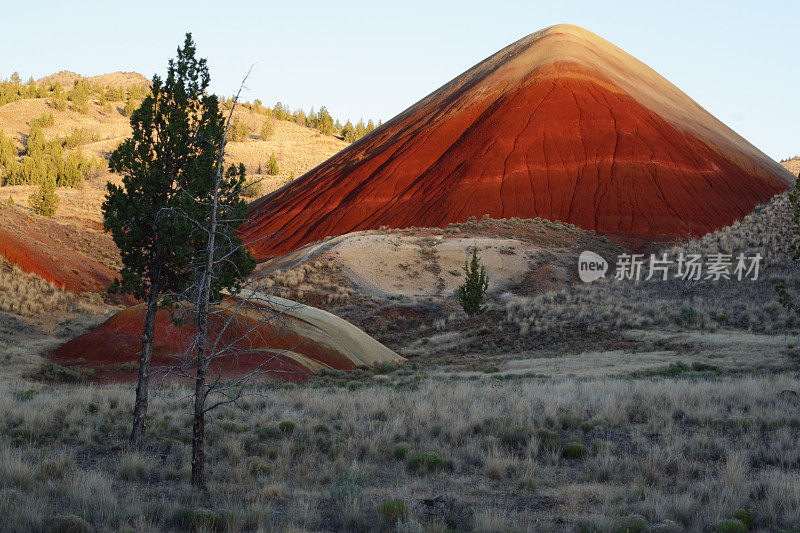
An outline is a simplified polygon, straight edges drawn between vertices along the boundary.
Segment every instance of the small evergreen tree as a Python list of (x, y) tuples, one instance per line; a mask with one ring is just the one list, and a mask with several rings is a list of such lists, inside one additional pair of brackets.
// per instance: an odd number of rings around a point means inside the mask
[(274, 151), (270, 157), (269, 161), (268, 161), (266, 170), (268, 175), (278, 175), (280, 171), (277, 160), (275, 156)]
[(274, 133), (274, 126), (271, 119), (267, 118), (263, 124), (260, 130), (259, 135), (262, 140), (266, 140), (270, 138)]
[(12, 139), (6, 137), (2, 131), (0, 131), (0, 185), (9, 182), (13, 182), (17, 173), (19, 165), (18, 160), (19, 153)]
[(57, 210), (60, 199), (55, 192), (56, 186), (55, 179), (51, 178), (43, 180), (37, 192), (31, 194), (29, 199), (32, 209), (38, 214), (48, 217), (53, 217)]
[(459, 287), (457, 292), (459, 301), (462, 307), (467, 314), (471, 316), (482, 312), (486, 309), (483, 305), (485, 298), (485, 294), (488, 288), (488, 278), (485, 267), (481, 265), (478, 256), (477, 246), (472, 248), (472, 257), (471, 261), (465, 263), (463, 269), (465, 273), (465, 283)]
[(332, 135), (334, 132), (334, 122), (331, 116), (327, 110), (325, 106), (322, 106), (317, 116), (316, 123), (316, 127), (322, 134), (327, 135)]
[(249, 136), (250, 131), (248, 126), (243, 122), (235, 118), (230, 125), (228, 133), (228, 137), (230, 141), (237, 142), (241, 142), (247, 139)]
[(342, 128), (341, 132), (343, 140), (349, 143), (353, 143), (356, 139), (356, 134), (355, 129), (349, 119)]
[(84, 80), (77, 80), (72, 90), (69, 94), (68, 98), (73, 105), (74, 110), (82, 114), (87, 114), (89, 109), (88, 107), (90, 90), (89, 84)]
[(131, 117), (134, 111), (138, 108), (140, 104), (131, 95), (128, 99), (123, 109), (123, 115), (127, 117)]
[(14, 199), (13, 198), (10, 194), (6, 202), (7, 206), (12, 207), (16, 207), (16, 203)]

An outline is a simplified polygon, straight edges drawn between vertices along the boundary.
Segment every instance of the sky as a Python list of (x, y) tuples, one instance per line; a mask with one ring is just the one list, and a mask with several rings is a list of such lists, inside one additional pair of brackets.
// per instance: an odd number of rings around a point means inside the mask
[(88, 76), (121, 70), (140, 72), (149, 78), (164, 71), (186, 31), (193, 32), (199, 55), (208, 58), (214, 91), (222, 95), (233, 95), (250, 66), (254, 67), (243, 98), (271, 104), (279, 100), (293, 109), (325, 106), (336, 119), (389, 119), (473, 65), (516, 40), (555, 23), (577, 24), (603, 37), (653, 68), (734, 130), (776, 160), (800, 154), (800, 29), (800, 0), (705, 1), (597, 1), (468, 1), (405, 0), (401, 2), (361, 1), (168, 1), (103, 2), (38, 0), (23, 7), (17, 2), (3, 13), (13, 13), (0, 34), (0, 78), (18, 71), (25, 80), (67, 69)]

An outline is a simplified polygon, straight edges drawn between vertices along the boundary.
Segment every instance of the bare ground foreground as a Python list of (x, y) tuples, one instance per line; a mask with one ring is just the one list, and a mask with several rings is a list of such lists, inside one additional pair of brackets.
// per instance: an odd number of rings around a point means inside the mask
[[(95, 300), (72, 295), (7, 265), (0, 286), (0, 338), (5, 345), (0, 363), (0, 531), (247, 531), (791, 531), (800, 528), (800, 399), (800, 335), (796, 318), (776, 302), (774, 282), (797, 280), (785, 227), (789, 201), (782, 195), (736, 225), (669, 251), (762, 251), (766, 257), (760, 282), (701, 283), (690, 286), (604, 281), (575, 286), (574, 258), (584, 245), (613, 256), (617, 245), (571, 226), (543, 221), (474, 221), (438, 230), (377, 231), (324, 242), (258, 271), (265, 288), (339, 313), (408, 359), (409, 364), (351, 372), (321, 372), (305, 383), (256, 382), (240, 406), (215, 410), (209, 429), (210, 498), (189, 489), (190, 410), (184, 385), (160, 382), (153, 398), (146, 449), (136, 452), (126, 448), (133, 397), (131, 385), (97, 385), (81, 365), (53, 366), (47, 358), (55, 346), (101, 321), (113, 309)], [(486, 314), (470, 319), (458, 310), (447, 275), (469, 243), (479, 246), (496, 277)], [(380, 291), (380, 274), (352, 257), (382, 258), (402, 286)], [(526, 257), (527, 268), (501, 280), (502, 268)]]

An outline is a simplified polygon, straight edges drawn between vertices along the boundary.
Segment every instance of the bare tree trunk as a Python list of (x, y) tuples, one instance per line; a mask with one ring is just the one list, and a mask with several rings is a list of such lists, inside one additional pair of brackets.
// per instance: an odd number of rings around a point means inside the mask
[(227, 132), (226, 128), (222, 143), (215, 180), (210, 223), (208, 230), (207, 255), (201, 282), (197, 304), (197, 322), (198, 326), (197, 341), (197, 372), (195, 388), (192, 451), (192, 469), (191, 484), (205, 493), (207, 489), (205, 470), (204, 437), (205, 425), (206, 375), (209, 363), (209, 358), (207, 352), (210, 292), (213, 273), (215, 250), (215, 239), (217, 228), (217, 213), (219, 201), (219, 191), (225, 142)]
[(198, 354), (198, 364), (194, 402), (194, 410), (192, 440), (192, 459), (191, 484), (206, 494), (207, 490), (208, 492), (205, 471), (204, 435), (205, 429), (205, 387), (206, 385), (205, 354)]
[(136, 448), (141, 447), (143, 438), (146, 431), (146, 420), (148, 405), (148, 396), (149, 378), (153, 347), (155, 323), (160, 288), (157, 282), (151, 289), (147, 304), (147, 308), (142, 336), (142, 347), (140, 356), (138, 377), (136, 389), (136, 396), (133, 417), (133, 425), (129, 443)]

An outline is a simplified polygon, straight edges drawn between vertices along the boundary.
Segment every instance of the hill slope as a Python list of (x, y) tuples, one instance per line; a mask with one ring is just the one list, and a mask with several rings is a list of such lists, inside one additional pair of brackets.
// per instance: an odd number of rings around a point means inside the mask
[(254, 247), (259, 258), (282, 254), (326, 236), (379, 227), (440, 226), (478, 216), (560, 219), (585, 228), (647, 242), (712, 231), (748, 214), (755, 206), (789, 187), (791, 175), (647, 66), (596, 35), (575, 26), (558, 25), (530, 35), (495, 54), (437, 90), (366, 137), (286, 187), (253, 203), (244, 232), (251, 238), (267, 236)]

